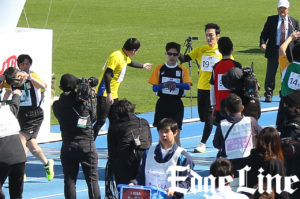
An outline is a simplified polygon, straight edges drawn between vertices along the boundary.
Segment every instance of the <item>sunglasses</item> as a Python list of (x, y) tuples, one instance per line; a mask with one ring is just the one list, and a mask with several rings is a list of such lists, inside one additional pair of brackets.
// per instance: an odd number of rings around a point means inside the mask
[(168, 56), (178, 56), (179, 54), (180, 53), (176, 53), (166, 52)]

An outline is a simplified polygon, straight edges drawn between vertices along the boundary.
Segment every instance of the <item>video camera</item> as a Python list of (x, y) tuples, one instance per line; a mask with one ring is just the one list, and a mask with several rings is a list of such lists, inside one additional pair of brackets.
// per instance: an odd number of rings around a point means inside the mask
[(191, 42), (193, 40), (198, 40), (198, 37), (194, 37), (190, 36), (187, 38), (187, 41)]
[(243, 69), (237, 68), (235, 67), (230, 69), (227, 73), (222, 76), (222, 84), (227, 88), (231, 90), (242, 91), (244, 97), (252, 98), (257, 97), (260, 88), (259, 87), (257, 79), (254, 73), (253, 66), (253, 62), (251, 66), (252, 67), (247, 66), (242, 68)]
[(92, 98), (94, 97), (92, 89), (92, 87), (94, 87), (98, 85), (98, 79), (94, 77), (90, 77), (89, 79), (82, 77), (81, 79), (77, 79), (76, 94), (76, 99), (79, 101), (83, 101), (83, 102), (87, 101)]

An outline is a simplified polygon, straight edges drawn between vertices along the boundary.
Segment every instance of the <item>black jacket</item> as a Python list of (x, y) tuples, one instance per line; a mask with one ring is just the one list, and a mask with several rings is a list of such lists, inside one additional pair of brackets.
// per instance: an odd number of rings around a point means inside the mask
[[(144, 154), (145, 149), (148, 149), (151, 145), (152, 141), (152, 137), (149, 124), (145, 119), (138, 118), (135, 114), (131, 113), (121, 118), (117, 118), (116, 120), (110, 120), (107, 139), (108, 145), (108, 152), (109, 158), (112, 164), (114, 173), (116, 178), (117, 184), (128, 184), (130, 180), (134, 179), (136, 177), (139, 165), (142, 158)], [(140, 137), (139, 138), (142, 144), (138, 147), (134, 145), (134, 138)], [(140, 127), (141, 131), (138, 131)]]
[[(270, 58), (275, 55), (277, 54), (278, 56), (278, 46), (276, 46), (276, 41), (277, 29), (279, 17), (279, 15), (274, 15), (268, 17), (260, 36), (260, 47), (262, 43), (263, 44), (267, 44), (266, 49), (265, 56), (266, 58)], [(288, 35), (290, 35), (293, 31), (293, 29), (299, 30), (299, 28), (298, 21), (292, 17), (289, 16), (288, 18), (289, 24)], [(290, 57), (290, 52), (288, 49), (287, 52), (288, 57)]]
[[(17, 132), (12, 132), (12, 134), (6, 135), (4, 135), (0, 133), (0, 167), (9, 166), (11, 165), (25, 162), (26, 160), (25, 152), (19, 137), (19, 133)], [(20, 96), (18, 95), (14, 95), (13, 94), (11, 103), (9, 104), (11, 112), (16, 116), (18, 113), (20, 100)], [(4, 117), (6, 116), (2, 116), (0, 117)]]
[[(269, 174), (274, 177), (277, 173), (278, 174), (282, 177), (281, 180), (281, 190), (284, 189), (284, 178), (286, 175), (285, 169), (284, 165), (280, 159), (264, 160), (264, 159), (261, 152), (256, 149), (251, 149), (251, 153), (248, 157), (230, 160), (232, 163), (235, 171), (239, 170), (243, 168), (247, 165), (252, 168), (251, 169), (251, 170), (247, 172), (247, 187), (253, 187), (258, 184), (258, 177), (259, 173), (258, 171), (261, 167), (264, 171), (262, 173), (265, 177), (268, 173)], [(279, 194), (275, 193), (275, 198), (278, 199), (284, 199), (289, 198), (289, 197), (287, 192), (281, 192), (281, 194)], [(272, 183), (274, 189), (276, 189), (275, 183)], [(275, 180), (271, 181), (275, 182)]]
[[(85, 140), (87, 141), (94, 140), (93, 133), (92, 122), (95, 121), (96, 116), (96, 112), (94, 107), (91, 103), (87, 102), (77, 101), (75, 92), (65, 92), (60, 95), (60, 99), (53, 103), (53, 111), (55, 115), (59, 122), (62, 135), (62, 141), (74, 141)], [(87, 117), (86, 128), (81, 128), (77, 126), (79, 117)]]

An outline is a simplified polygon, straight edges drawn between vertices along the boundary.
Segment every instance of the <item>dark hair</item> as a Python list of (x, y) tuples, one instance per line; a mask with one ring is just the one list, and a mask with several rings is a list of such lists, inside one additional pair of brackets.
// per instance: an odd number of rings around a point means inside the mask
[(205, 25), (205, 31), (208, 29), (215, 29), (216, 35), (220, 34), (221, 31), (219, 26), (217, 24), (213, 23), (209, 23)]
[(123, 99), (113, 104), (110, 108), (108, 115), (109, 120), (111, 121), (115, 121), (122, 117), (127, 116), (128, 116), (129, 113), (134, 113), (135, 109), (135, 105), (130, 102), (129, 100)]
[(242, 105), (242, 101), (240, 97), (237, 95), (233, 93), (230, 93), (226, 99), (225, 100), (225, 106), (231, 114), (232, 113), (237, 113), (241, 112)]
[(77, 83), (77, 79), (74, 75), (70, 74), (66, 74), (62, 75), (62, 76), (60, 80), (60, 86), (61, 90), (65, 91), (63, 92), (73, 91), (75, 90)]
[(218, 48), (220, 52), (223, 56), (226, 55), (230, 55), (233, 48), (233, 44), (229, 37), (221, 37), (218, 41)]
[(19, 68), (19, 65), (25, 61), (27, 59), (29, 62), (31, 66), (32, 64), (32, 59), (29, 55), (25, 54), (20, 54), (22, 55), (19, 55), (17, 59), (17, 64)]
[(300, 43), (298, 43), (293, 47), (292, 51), (293, 59), (298, 62), (300, 62)]
[(14, 83), (15, 82), (14, 78), (16, 78), (17, 74), (19, 71), (19, 69), (12, 67), (10, 67), (6, 69), (3, 74), (5, 77), (6, 83), (10, 85)]
[(133, 50), (138, 50), (140, 47), (140, 41), (136, 38), (130, 38), (124, 43), (123, 48), (130, 51)]
[(166, 47), (166, 51), (169, 51), (167, 50), (174, 48), (172, 49), (176, 49), (179, 54), (180, 52), (181, 47), (180, 44), (173, 42), (169, 42), (168, 44), (167, 42), (165, 49)]
[(219, 177), (232, 176), (234, 174), (233, 169), (233, 167), (230, 161), (224, 158), (219, 158), (211, 164), (210, 169), (210, 174), (216, 177), (216, 184), (217, 188), (219, 184)]
[(170, 118), (164, 118), (158, 123), (157, 127), (157, 131), (159, 131), (165, 129), (166, 127), (170, 127), (170, 128), (173, 133), (173, 134), (177, 131), (179, 130), (177, 122)]
[(262, 155), (265, 160), (270, 160), (278, 158), (284, 163), (284, 159), (282, 151), (281, 142), (280, 137), (277, 130), (275, 128), (271, 127), (266, 127), (258, 134), (256, 142), (256, 148)]

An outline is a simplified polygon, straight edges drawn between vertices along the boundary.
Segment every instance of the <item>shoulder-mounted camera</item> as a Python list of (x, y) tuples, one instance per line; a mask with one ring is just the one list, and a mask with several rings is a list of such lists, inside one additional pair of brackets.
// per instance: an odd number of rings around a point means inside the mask
[(95, 87), (98, 83), (98, 79), (94, 77), (90, 77), (89, 79), (82, 77), (81, 79), (77, 79), (76, 94), (76, 99), (79, 101), (87, 101), (93, 97), (92, 87)]

